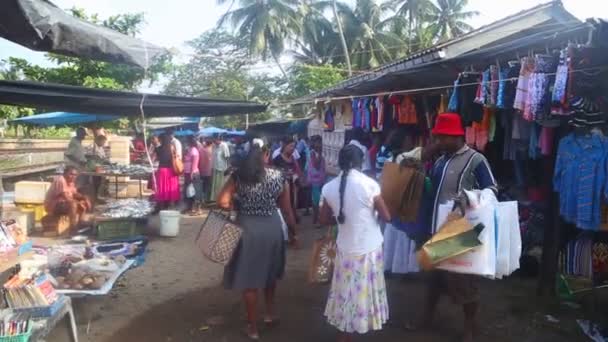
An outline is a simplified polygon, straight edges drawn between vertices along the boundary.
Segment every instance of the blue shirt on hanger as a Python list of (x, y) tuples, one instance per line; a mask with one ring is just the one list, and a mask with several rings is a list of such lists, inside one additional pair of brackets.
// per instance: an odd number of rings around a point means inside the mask
[(606, 167), (608, 147), (606, 138), (595, 134), (584, 136), (577, 136), (570, 134), (561, 140), (559, 144), (554, 175), (554, 190), (560, 194), (560, 213), (565, 220), (576, 225), (579, 229), (592, 230), (598, 230), (600, 224), (601, 202), (602, 196), (606, 196), (607, 167)]

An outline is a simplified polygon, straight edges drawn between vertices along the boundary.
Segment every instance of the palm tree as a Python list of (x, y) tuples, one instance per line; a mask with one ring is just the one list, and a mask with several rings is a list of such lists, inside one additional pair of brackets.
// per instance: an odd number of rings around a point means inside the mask
[(339, 58), (334, 58), (334, 64), (337, 62), (345, 62), (349, 71), (349, 76), (352, 76), (352, 70), (350, 54), (350, 50), (347, 43), (347, 38), (344, 31), (344, 26), (341, 14), (352, 12), (352, 9), (346, 4), (340, 1), (334, 0), (309, 0), (313, 7), (325, 18), (324, 13), (331, 10), (334, 19), (335, 29), (332, 27), (333, 32), (336, 34), (337, 40), (335, 43), (341, 43), (342, 52)]
[(333, 13), (338, 29), (340, 39), (345, 59), (347, 64), (348, 74), (349, 77), (352, 77), (352, 65), (350, 57), (350, 52), (346, 40), (341, 19), (338, 13), (338, 9), (337, 0), (332, 0), (332, 9)]
[(290, 52), (299, 63), (321, 65), (334, 63), (335, 56), (338, 50), (338, 35), (334, 29), (332, 24), (323, 13), (323, 4), (318, 1), (310, 0), (305, 0), (298, 8), (298, 16), (301, 21), (300, 25), (301, 29), (300, 33), (295, 40), (296, 50)]
[[(408, 28), (407, 36), (408, 38), (408, 53), (413, 52), (413, 38), (417, 32), (420, 32), (424, 23), (425, 15), (433, 4), (430, 0), (391, 0), (387, 3), (395, 10), (395, 17), (408, 18), (406, 23)], [(401, 23), (405, 23), (405, 21), (401, 19)]]
[(386, 29), (386, 22), (382, 20), (384, 11), (384, 7), (377, 4), (375, 0), (357, 0), (356, 7), (353, 11), (347, 6), (340, 7), (340, 14), (344, 24), (345, 37), (350, 48), (350, 54), (354, 65), (361, 69), (373, 68), (389, 62), (393, 60), (402, 53), (406, 45), (404, 41), (396, 34)]
[(466, 21), (466, 20), (478, 15), (480, 13), (476, 11), (464, 11), (468, 4), (468, 0), (437, 0), (437, 4), (430, 7), (428, 12), (425, 17), (426, 20), (431, 23), (429, 27), (434, 36), (441, 40), (446, 40), (463, 34), (473, 29)]
[(238, 0), (239, 8), (233, 10), (232, 7), (237, 0), (216, 0), (221, 5), (231, 1), (230, 10), (218, 21), (218, 26), (222, 26), (229, 22), (236, 31), (238, 36), (247, 38), (249, 42), (249, 54), (254, 57), (260, 56), (265, 61), (270, 55), (279, 67), (284, 76), (288, 76), (279, 62), (279, 57), (284, 50), (288, 39), (300, 31), (298, 17), (295, 7), (300, 1), (294, 0)]

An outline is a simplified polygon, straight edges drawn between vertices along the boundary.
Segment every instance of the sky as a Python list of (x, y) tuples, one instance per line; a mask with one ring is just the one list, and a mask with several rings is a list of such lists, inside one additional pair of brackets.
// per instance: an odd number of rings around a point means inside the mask
[[(214, 27), (219, 17), (227, 11), (228, 5), (219, 6), (215, 0), (69, 0), (50, 0), (61, 8), (67, 9), (74, 7), (84, 8), (89, 13), (98, 13), (102, 19), (115, 14), (145, 12), (146, 24), (141, 33), (141, 38), (151, 43), (168, 48), (173, 48), (187, 55), (188, 49), (184, 46), (184, 42), (195, 38), (205, 31)], [(471, 20), (470, 24), (474, 27), (479, 27), (520, 11), (549, 1), (545, 0), (469, 0), (469, 9), (479, 11), (480, 15)], [(580, 19), (593, 17), (608, 18), (608, 0), (562, 0), (566, 9)], [(0, 60), (11, 56), (24, 58), (36, 64), (46, 64), (43, 54), (22, 47), (0, 38)]]

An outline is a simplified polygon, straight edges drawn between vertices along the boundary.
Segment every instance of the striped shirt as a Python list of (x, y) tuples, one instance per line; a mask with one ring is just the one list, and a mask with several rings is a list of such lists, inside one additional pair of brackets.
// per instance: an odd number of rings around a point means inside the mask
[(486, 158), (480, 153), (472, 149), (465, 145), (457, 152), (451, 156), (445, 155), (439, 158), (434, 164), (431, 175), (434, 188), (433, 220), (432, 227), (435, 230), (437, 210), (439, 205), (455, 199), (461, 195), (463, 190), (484, 189), (489, 188), (497, 192), (497, 184)]

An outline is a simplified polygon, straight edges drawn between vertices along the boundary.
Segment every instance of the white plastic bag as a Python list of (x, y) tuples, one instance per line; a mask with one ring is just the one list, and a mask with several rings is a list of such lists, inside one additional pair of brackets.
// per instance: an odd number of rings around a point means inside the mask
[(466, 211), (465, 217), (474, 226), (480, 223), (484, 224), (484, 229), (478, 238), (482, 242), (481, 246), (471, 251), (440, 263), (437, 268), (456, 273), (469, 274), (483, 276), (489, 278), (494, 279), (496, 274), (496, 210), (498, 202), (494, 194), (491, 190), (476, 191), (465, 191), (469, 200), (470, 207)]
[[(496, 264), (496, 278), (500, 279), (510, 274), (510, 255), (511, 251), (510, 246), (511, 232), (512, 218), (509, 212), (510, 202), (499, 202), (496, 214), (497, 225), (496, 223), (497, 240), (496, 253), (497, 257)], [(514, 205), (518, 205), (516, 201)]]
[(288, 241), (289, 239), (288, 231), (288, 227), (284, 219), (280, 209), (277, 209), (281, 222), (281, 227), (283, 232), (284, 240), (284, 241)]
[(196, 191), (194, 186), (193, 183), (190, 183), (187, 188), (186, 191), (186, 197), (188, 198), (192, 198), (196, 195)]
[(508, 202), (500, 202), (498, 207), (499, 229), (509, 230), (509, 257), (507, 273), (504, 275), (509, 275), (520, 267), (520, 260), (522, 248), (521, 232), (520, 229), (519, 220), (518, 203), (515, 201)]
[(454, 201), (449, 201), (447, 202), (439, 205), (437, 209), (437, 212), (435, 225), (433, 228), (433, 234), (437, 233), (438, 229), (444, 224), (447, 219), (448, 215), (452, 212), (454, 205)]

